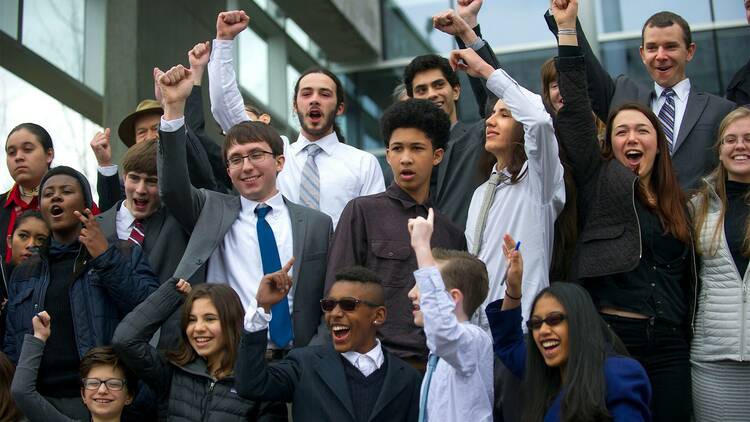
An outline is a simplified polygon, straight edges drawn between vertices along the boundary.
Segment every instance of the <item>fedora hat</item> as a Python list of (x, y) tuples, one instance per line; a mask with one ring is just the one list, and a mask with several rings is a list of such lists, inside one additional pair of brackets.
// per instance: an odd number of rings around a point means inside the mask
[(135, 121), (141, 116), (149, 114), (163, 114), (163, 109), (158, 101), (150, 99), (147, 99), (140, 102), (137, 106), (135, 111), (123, 119), (118, 129), (118, 134), (123, 143), (129, 148), (135, 144)]

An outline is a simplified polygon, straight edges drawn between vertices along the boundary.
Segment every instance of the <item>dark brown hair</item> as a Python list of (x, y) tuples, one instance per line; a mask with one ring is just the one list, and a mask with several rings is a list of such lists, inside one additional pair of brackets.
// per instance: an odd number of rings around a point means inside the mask
[(15, 369), (12, 363), (3, 352), (0, 352), (0, 422), (14, 422), (22, 420), (23, 416), (22, 412), (17, 407), (10, 392), (10, 385), (13, 378)]
[(278, 132), (269, 125), (259, 121), (246, 121), (237, 124), (230, 128), (226, 135), (222, 150), (225, 161), (228, 159), (227, 154), (232, 145), (241, 145), (249, 143), (266, 143), (270, 148), (275, 158), (283, 154), (283, 142)]
[(487, 270), (485, 264), (478, 258), (465, 251), (451, 250), (435, 248), (432, 252), (435, 259), (439, 261), (446, 261), (440, 271), (446, 290), (457, 289), (464, 295), (463, 306), (463, 311), (470, 318), (487, 297), (489, 289), (489, 282)]
[(687, 49), (692, 43), (692, 38), (690, 26), (684, 18), (672, 12), (666, 11), (662, 11), (656, 13), (647, 19), (642, 28), (641, 46), (645, 42), (644, 38), (645, 30), (648, 27), (664, 28), (669, 27), (675, 24), (679, 26), (683, 33), (683, 39)]
[(183, 366), (200, 357), (191, 346), (186, 332), (190, 319), (190, 314), (195, 300), (205, 298), (210, 300), (217, 311), (225, 343), (222, 348), (225, 352), (219, 367), (213, 375), (217, 378), (224, 378), (232, 373), (237, 356), (245, 312), (240, 299), (236, 292), (226, 284), (214, 283), (205, 283), (194, 287), (186, 299), (182, 309), (180, 342), (177, 351), (169, 354), (170, 359), (178, 365)]
[(122, 370), (125, 381), (125, 385), (127, 389), (127, 393), (133, 397), (137, 394), (138, 379), (134, 372), (122, 362), (112, 347), (107, 346), (105, 347), (96, 347), (89, 350), (83, 357), (80, 362), (79, 369), (79, 375), (81, 379), (87, 378), (93, 367), (100, 366), (109, 366), (115, 369)]
[(657, 204), (651, 204), (646, 197), (646, 193), (639, 182), (636, 188), (636, 194), (640, 202), (649, 208), (657, 214), (666, 233), (670, 233), (676, 238), (687, 244), (691, 243), (691, 237), (689, 223), (686, 210), (686, 198), (676, 178), (669, 153), (668, 142), (658, 119), (651, 109), (639, 103), (632, 102), (623, 104), (612, 111), (608, 119), (606, 136), (602, 148), (602, 156), (606, 159), (610, 160), (614, 158), (614, 153), (612, 147), (612, 136), (614, 120), (621, 111), (632, 110), (642, 113), (650, 122), (656, 131), (657, 143), (657, 152), (650, 178), (653, 193)]
[(130, 172), (143, 173), (150, 175), (157, 175), (157, 140), (148, 140), (132, 145), (127, 151), (123, 159), (122, 164), (124, 175)]
[[(327, 69), (322, 67), (312, 67), (302, 73), (295, 83), (293, 95), (293, 103), (296, 108), (297, 102), (297, 97), (301, 80), (306, 76), (311, 74), (318, 73), (322, 74), (328, 77), (335, 83), (336, 109), (340, 106), (345, 105), (346, 98), (342, 82), (334, 73)], [(336, 122), (334, 117), (333, 129), (340, 142), (345, 143), (346, 141), (342, 131)]]
[[(505, 163), (507, 170), (511, 176), (509, 184), (517, 184), (526, 174), (526, 170), (522, 171), (527, 158), (524, 147), (525, 140), (524, 136), (525, 134), (523, 126), (520, 122), (516, 121), (511, 136), (511, 159), (510, 163)], [(480, 157), (478, 169), (482, 180), (486, 180), (487, 175), (491, 173), (493, 167), (497, 161), (494, 155), (485, 150)], [(490, 97), (487, 102), (485, 110), (488, 120), (492, 115), (498, 99), (494, 97)]]

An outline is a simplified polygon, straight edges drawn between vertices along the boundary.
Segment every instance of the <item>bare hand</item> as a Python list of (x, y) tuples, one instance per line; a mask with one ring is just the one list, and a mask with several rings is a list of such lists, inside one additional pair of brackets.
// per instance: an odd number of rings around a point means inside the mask
[(467, 45), (471, 45), (476, 41), (477, 37), (470, 26), (453, 10), (449, 9), (449, 10), (433, 16), (433, 27), (449, 35), (458, 36)]
[(457, 0), (457, 13), (465, 20), (469, 27), (473, 29), (477, 24), (477, 17), (483, 3), (483, 0)]
[(188, 53), (188, 57), (192, 74), (193, 85), (200, 86), (205, 67), (208, 63), (210, 56), (210, 42), (203, 42), (195, 45)]
[(282, 300), (288, 293), (292, 286), (292, 279), (288, 273), (296, 260), (293, 256), (279, 271), (264, 275), (260, 283), (256, 297), (259, 306), (263, 307), (266, 312), (270, 312), (271, 307)]
[(241, 32), (246, 29), (249, 23), (249, 17), (242, 9), (237, 11), (233, 11), (221, 12), (217, 17), (216, 27), (217, 31), (216, 38), (222, 40), (232, 40)]
[(112, 166), (112, 154), (110, 142), (110, 129), (106, 128), (103, 132), (97, 132), (91, 140), (90, 145), (96, 158), (97, 162), (100, 167)]
[(177, 65), (165, 72), (157, 69), (156, 76), (157, 82), (162, 94), (164, 111), (164, 119), (169, 120), (173, 120), (183, 116), (185, 103), (192, 90), (193, 86), (193, 82), (191, 78), (191, 71), (185, 68), (181, 65)]
[(185, 296), (187, 296), (192, 290), (192, 288), (189, 282), (183, 279), (179, 279), (177, 283), (175, 285), (175, 289), (180, 293)]
[(450, 56), (450, 63), (453, 69), (465, 71), (468, 75), (477, 78), (482, 77), (480, 78), (488, 79), (495, 69), (487, 63), (471, 48), (468, 48), (460, 50), (454, 50)]
[(163, 108), (163, 102), (161, 90), (158, 83), (158, 76), (161, 72), (160, 68), (154, 67), (152, 71), (152, 75), (154, 80), (154, 96), (155, 100), (159, 102)]
[(78, 211), (74, 211), (74, 215), (79, 219), (83, 226), (79, 234), (79, 240), (87, 249), (92, 258), (96, 258), (105, 252), (109, 245), (107, 240), (100, 226), (93, 215), (90, 209), (85, 209), (83, 214)]
[(576, 28), (576, 21), (578, 13), (578, 0), (551, 0), (550, 9), (557, 24), (558, 28)]
[(46, 311), (42, 311), (33, 317), (32, 322), (33, 329), (35, 337), (45, 343), (51, 334), (51, 317)]
[(408, 220), (408, 228), (411, 239), (411, 245), (414, 249), (423, 248), (430, 248), (430, 242), (434, 227), (434, 212), (431, 207), (428, 211), (428, 215), (426, 219), (422, 217), (413, 218)]
[(515, 297), (520, 297), (522, 290), (523, 260), (520, 251), (516, 249), (517, 242), (509, 234), (505, 234), (503, 240), (502, 251), (506, 258), (507, 262), (506, 273), (507, 291)]

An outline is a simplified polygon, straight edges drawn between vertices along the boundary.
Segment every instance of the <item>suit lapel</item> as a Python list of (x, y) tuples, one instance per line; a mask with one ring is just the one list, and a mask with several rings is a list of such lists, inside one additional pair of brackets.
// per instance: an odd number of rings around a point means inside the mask
[(352, 417), (352, 420), (356, 420), (354, 412), (352, 401), (350, 396), (344, 368), (339, 355), (334, 351), (330, 349), (324, 349), (318, 354), (319, 359), (314, 369), (326, 385), (335, 395)]
[(370, 422), (384, 409), (388, 406), (393, 399), (399, 396), (406, 385), (404, 381), (404, 364), (403, 362), (392, 359), (391, 355), (384, 350), (384, 356), (387, 362), (387, 368), (382, 388), (380, 394), (370, 415)]
[(438, 166), (438, 176), (434, 198), (438, 199), (442, 192), (442, 189), (450, 163), (450, 159), (453, 152), (456, 140), (461, 138), (467, 130), (467, 126), (460, 121), (459, 120), (451, 130), (449, 141), (446, 147), (442, 161)]
[(696, 124), (703, 112), (708, 102), (708, 98), (705, 94), (696, 92), (695, 90), (691, 88), (688, 98), (686, 108), (680, 127), (679, 133), (674, 148), (673, 156)]
[(298, 260), (293, 272), (293, 282), (295, 286), (299, 279), (299, 270), (301, 266), (304, 242), (306, 238), (307, 219), (304, 213), (297, 204), (291, 202), (284, 197), (284, 202), (287, 206), (289, 212), (291, 223), (293, 246), (293, 256)]
[(116, 218), (119, 208), (122, 204), (121, 200), (117, 205), (113, 207), (109, 210), (101, 214), (99, 219), (99, 223), (103, 232), (107, 238), (108, 242), (115, 243), (119, 240), (117, 231), (116, 222)]
[(163, 226), (166, 215), (165, 208), (162, 206), (145, 221), (144, 246), (144, 250), (148, 253), (158, 237)]

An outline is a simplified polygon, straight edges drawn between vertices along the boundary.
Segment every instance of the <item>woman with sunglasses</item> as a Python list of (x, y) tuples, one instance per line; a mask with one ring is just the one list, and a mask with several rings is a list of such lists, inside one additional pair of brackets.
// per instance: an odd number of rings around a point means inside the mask
[(515, 241), (508, 234), (504, 238), (503, 251), (509, 263), (505, 299), (490, 303), (486, 310), (493, 338), (495, 352), (509, 370), (522, 380), (522, 421), (598, 421), (602, 420), (625, 421), (651, 421), (649, 406), (651, 391), (648, 378), (643, 368), (636, 360), (629, 358), (623, 345), (598, 314), (588, 293), (577, 284), (558, 282), (541, 291), (533, 300), (525, 344), (521, 324), (522, 318), (520, 304), (523, 265), (520, 252), (514, 249)]
[[(645, 367), (653, 387), (652, 409), (654, 420), (682, 422), (691, 418), (689, 337), (696, 309), (697, 283), (691, 228), (686, 199), (677, 181), (670, 155), (672, 146), (659, 119), (649, 106), (639, 103), (626, 103), (612, 107), (603, 144), (599, 147), (596, 128), (591, 118), (592, 108), (588, 93), (585, 61), (576, 35), (577, 0), (553, 0), (552, 12), (560, 30), (557, 65), (559, 86), (564, 102), (557, 115), (557, 128), (577, 185), (580, 232), (571, 269), (574, 278), (585, 287), (603, 318), (626, 345), (628, 352)], [(667, 121), (669, 112), (665, 109), (662, 115)]]
[[(240, 421), (255, 420), (257, 409), (256, 403), (240, 398), (234, 390), (234, 369), (242, 328), (244, 313), (240, 299), (236, 292), (226, 284), (204, 283), (193, 289), (185, 280), (166, 282), (156, 291), (124, 318), (115, 331), (112, 345), (125, 363), (136, 371), (143, 380), (157, 394), (160, 419), (192, 421)], [(164, 354), (158, 351), (149, 342), (157, 330), (181, 307), (181, 338), (177, 350)]]
[(696, 421), (733, 420), (746, 420), (750, 410), (750, 403), (746, 398), (750, 367), (746, 357), (750, 355), (750, 343), (746, 339), (750, 334), (750, 315), (747, 302), (748, 296), (750, 241), (749, 207), (750, 178), (750, 109), (741, 107), (727, 115), (720, 124), (717, 145), (719, 164), (712, 174), (705, 178), (703, 189), (692, 199), (696, 240), (696, 249), (700, 262), (701, 291), (699, 295), (694, 337), (691, 346), (692, 382)]
[[(132, 370), (125, 366), (111, 347), (96, 347), (88, 351), (81, 360), (80, 367), (81, 386), (80, 391), (81, 397), (90, 415), (90, 420), (96, 422), (106, 422), (120, 421), (124, 407), (132, 403), (138, 381)], [(37, 391), (36, 386), (38, 373), (46, 342), (51, 333), (51, 316), (44, 311), (33, 317), (32, 323), (34, 331), (33, 336), (29, 334), (25, 336), (20, 358), (11, 387), (12, 393), (18, 407), (29, 421), (66, 422), (75, 420), (60, 412)]]

